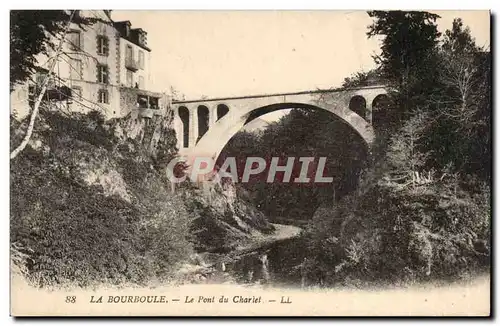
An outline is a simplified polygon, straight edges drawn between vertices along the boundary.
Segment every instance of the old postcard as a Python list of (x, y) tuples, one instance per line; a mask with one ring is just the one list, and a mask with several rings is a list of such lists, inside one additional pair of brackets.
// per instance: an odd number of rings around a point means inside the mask
[(14, 10), (10, 12), (10, 230), (11, 316), (490, 316), (491, 198), (492, 165), (490, 11), (157, 11), (83, 10)]

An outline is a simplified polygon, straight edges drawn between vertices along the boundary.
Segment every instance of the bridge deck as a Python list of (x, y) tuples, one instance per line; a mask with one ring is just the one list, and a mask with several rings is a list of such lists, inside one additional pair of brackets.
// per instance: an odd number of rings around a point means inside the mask
[(193, 100), (173, 101), (172, 100), (172, 104), (180, 104), (195, 103), (216, 101), (233, 100), (245, 99), (260, 98), (280, 96), (288, 96), (310, 94), (329, 93), (333, 93), (347, 91), (353, 91), (363, 89), (373, 89), (386, 88), (382, 85), (372, 85), (370, 86), (348, 88), (324, 89), (313, 90), (284, 93), (265, 94), (241, 96), (229, 97), (213, 98)]

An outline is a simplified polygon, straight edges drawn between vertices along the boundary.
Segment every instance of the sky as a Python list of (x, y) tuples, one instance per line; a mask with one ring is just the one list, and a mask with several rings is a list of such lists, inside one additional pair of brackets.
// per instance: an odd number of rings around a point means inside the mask
[[(151, 68), (151, 91), (169, 91), (171, 86), (184, 95), (187, 100), (195, 99), (289, 92), (335, 87), (339, 86), (345, 78), (356, 72), (371, 70), (375, 65), (372, 56), (379, 53), (380, 38), (367, 39), (366, 32), (372, 20), (365, 11), (117, 11), (112, 11), (112, 20), (130, 20), (133, 28), (143, 28), (147, 33), (148, 46), (152, 49)], [(490, 42), (490, 20), (488, 11), (434, 11), (442, 17), (437, 21), (438, 29), (442, 32), (451, 27), (454, 17), (460, 17), (469, 28), (478, 45), (488, 46)], [(267, 121), (274, 121), (286, 112), (279, 111), (260, 117)]]

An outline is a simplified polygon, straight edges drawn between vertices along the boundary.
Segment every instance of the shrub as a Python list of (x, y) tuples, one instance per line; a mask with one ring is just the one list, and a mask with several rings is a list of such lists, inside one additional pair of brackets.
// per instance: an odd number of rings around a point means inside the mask
[[(321, 219), (314, 221), (309, 242), (310, 250), (316, 258), (311, 263), (311, 269), (325, 272), (330, 283), (342, 282), (346, 279), (383, 282), (414, 281), (442, 278), (454, 278), (477, 272), (489, 266), (490, 244), (490, 191), (485, 182), (466, 174), (452, 174), (448, 171), (425, 171), (427, 155), (420, 154), (419, 142), (426, 133), (422, 126), (426, 118), (418, 114), (402, 127), (399, 133), (393, 136), (384, 162), (371, 168), (357, 191), (344, 199), (330, 214), (322, 214)], [(339, 237), (339, 242), (328, 242), (333, 237)], [(336, 223), (339, 219), (343, 221), (341, 227)]]

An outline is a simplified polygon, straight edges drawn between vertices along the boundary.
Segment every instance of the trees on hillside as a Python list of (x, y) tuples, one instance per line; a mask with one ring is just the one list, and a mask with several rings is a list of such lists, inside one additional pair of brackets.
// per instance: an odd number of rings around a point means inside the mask
[(343, 88), (361, 87), (365, 86), (369, 86), (373, 83), (378, 83), (382, 82), (384, 78), (380, 70), (381, 69), (376, 68), (368, 71), (356, 72), (351, 76), (344, 78), (342, 85)]
[(382, 75), (388, 79), (396, 91), (392, 94), (396, 109), (399, 113), (398, 121), (393, 126), (391, 133), (418, 112), (426, 112), (428, 118), (426, 135), (422, 140), (420, 151), (432, 153), (427, 160), (428, 168), (442, 169), (451, 165), (454, 171), (473, 172), (488, 177), (490, 149), (490, 68), (490, 54), (477, 46), (468, 28), (464, 27), (461, 19), (454, 19), (451, 29), (445, 31), (443, 39), (437, 30), (436, 23), (437, 15), (425, 12), (385, 11), (373, 11), (368, 13), (374, 20), (367, 33), (370, 38), (376, 35), (383, 36), (381, 54), (375, 58)]
[[(360, 188), (342, 200), (336, 210), (322, 216), (320, 221), (315, 221), (310, 238), (311, 266), (313, 270), (336, 270), (329, 278), (330, 283), (351, 278), (369, 280), (413, 280), (425, 278), (457, 276), (465, 272), (474, 273), (488, 265), (491, 211), (490, 202), (491, 119), (490, 86), (491, 74), (490, 53), (476, 45), (467, 27), (457, 18), (441, 39), (436, 27), (436, 15), (424, 12), (374, 11), (369, 14), (375, 20), (368, 30), (368, 36), (382, 35), (382, 53), (376, 59), (378, 68), (396, 90), (392, 95), (399, 115), (384, 141), (384, 151), (377, 162), (368, 170)], [(335, 243), (314, 240), (318, 234), (320, 239), (339, 238)], [(340, 230), (331, 221), (336, 219), (344, 220)], [(326, 264), (335, 260), (336, 267)]]
[(438, 31), (436, 21), (440, 16), (426, 12), (410, 11), (371, 11), (367, 13), (374, 19), (367, 33), (368, 37), (382, 36), (381, 54), (374, 57), (381, 73), (395, 90), (393, 94), (394, 100), (400, 111), (397, 119), (406, 118), (409, 111), (425, 104), (425, 99), (436, 91), (436, 83), (434, 73), (437, 66), (437, 46), (441, 35)]
[(476, 45), (468, 27), (464, 27), (461, 19), (455, 19), (451, 29), (446, 31), (443, 42), (439, 52), (440, 63), (437, 72), (437, 79), (442, 86), (440, 92), (429, 99), (429, 105), (434, 107), (431, 118), (433, 122), (431, 126), (428, 150), (435, 152), (434, 164), (441, 168), (448, 166), (455, 172), (459, 171), (478, 175), (485, 180), (490, 179), (491, 145), (491, 57), (490, 53)]

